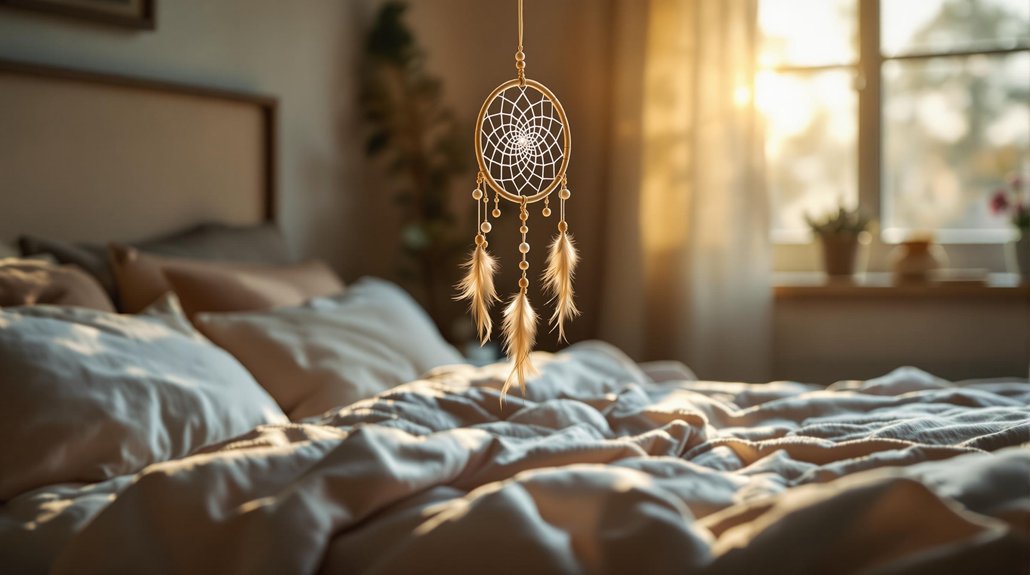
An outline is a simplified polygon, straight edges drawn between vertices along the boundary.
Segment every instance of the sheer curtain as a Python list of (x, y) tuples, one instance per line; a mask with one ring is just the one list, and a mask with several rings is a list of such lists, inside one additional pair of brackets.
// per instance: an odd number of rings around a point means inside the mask
[(613, 76), (613, 134), (607, 207), (607, 242), (600, 336), (620, 346), (637, 359), (681, 359), (705, 379), (764, 381), (769, 377), (771, 326), (770, 252), (760, 126), (752, 98), (757, 36), (756, 0), (616, 0)]

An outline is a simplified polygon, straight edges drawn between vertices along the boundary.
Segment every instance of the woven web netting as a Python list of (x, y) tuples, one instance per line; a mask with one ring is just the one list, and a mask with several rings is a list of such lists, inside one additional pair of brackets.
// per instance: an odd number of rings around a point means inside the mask
[(564, 126), (552, 101), (540, 91), (530, 86), (514, 86), (499, 93), (489, 104), (480, 126), (480, 150), (485, 167), (497, 184), (509, 193), (529, 196), (541, 191), (558, 177), (564, 153)]

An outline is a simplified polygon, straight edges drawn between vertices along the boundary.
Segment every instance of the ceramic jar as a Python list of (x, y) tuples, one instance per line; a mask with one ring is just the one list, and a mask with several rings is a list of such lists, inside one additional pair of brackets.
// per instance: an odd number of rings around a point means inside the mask
[(890, 265), (896, 282), (901, 283), (924, 282), (930, 280), (931, 273), (948, 265), (948, 258), (942, 247), (928, 240), (911, 240), (900, 243), (892, 252), (890, 258)]

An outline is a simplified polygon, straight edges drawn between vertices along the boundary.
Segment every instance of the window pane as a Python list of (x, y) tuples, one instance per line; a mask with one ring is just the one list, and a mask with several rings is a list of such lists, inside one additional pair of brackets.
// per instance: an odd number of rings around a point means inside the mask
[(805, 212), (816, 215), (831, 209), (842, 202), (849, 207), (857, 206), (857, 109), (856, 94), (852, 87), (853, 70), (835, 70), (823, 72), (803, 73), (761, 73), (757, 81), (757, 103), (765, 119), (767, 165), (773, 212), (772, 229), (778, 241), (804, 241), (808, 236), (808, 228), (804, 220)]
[(884, 64), (884, 215), (885, 237), (892, 240), (908, 231), (938, 230), (938, 237), (945, 241), (989, 241), (1001, 239), (1006, 226), (1004, 219), (991, 215), (986, 197), (1007, 175), (1027, 168), (1030, 151), (1030, 54), (1024, 52), (1005, 56), (984, 56), (891, 61)]
[(1010, 47), (1030, 41), (1030, 0), (881, 0), (881, 31), (884, 54), (896, 54), (906, 52), (961, 50)]
[(806, 65), (849, 64), (857, 61), (857, 9), (856, 0), (760, 0), (759, 11), (759, 25), (762, 36), (760, 63), (762, 67), (768, 68), (783, 65)]

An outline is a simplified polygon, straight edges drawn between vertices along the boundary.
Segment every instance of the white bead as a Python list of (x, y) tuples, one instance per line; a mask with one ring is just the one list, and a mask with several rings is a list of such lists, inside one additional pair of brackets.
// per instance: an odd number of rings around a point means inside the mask
[(474, 200), (480, 200), (483, 196), (483, 191), (477, 188), (472, 192), (472, 196)]
[(571, 191), (567, 189), (561, 189), (558, 194), (559, 198), (563, 200), (565, 200), (569, 199), (571, 195)]
[(488, 222), (482, 222), (480, 228), (483, 233), (489, 233), (492, 229), (492, 225)]
[(530, 246), (527, 242), (522, 242), (519, 246), (519, 251), (524, 254), (529, 252), (530, 250)]

